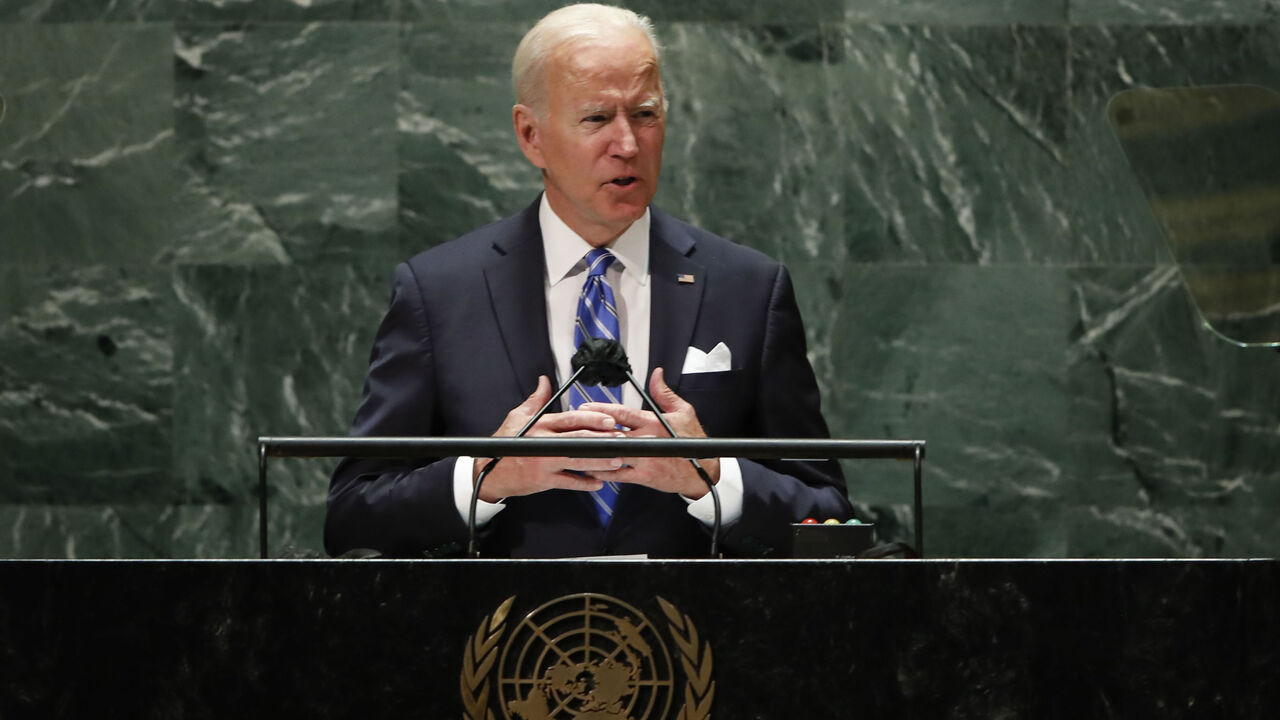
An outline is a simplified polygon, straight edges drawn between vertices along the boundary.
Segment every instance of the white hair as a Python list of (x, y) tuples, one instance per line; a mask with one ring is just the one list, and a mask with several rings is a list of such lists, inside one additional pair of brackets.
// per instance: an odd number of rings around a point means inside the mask
[(652, 48), (655, 61), (660, 69), (660, 47), (650, 18), (620, 7), (591, 3), (583, 3), (566, 6), (547, 14), (524, 36), (516, 50), (512, 64), (512, 78), (518, 103), (531, 107), (540, 115), (544, 115), (546, 100), (546, 67), (553, 52), (559, 47), (570, 41), (582, 39), (605, 39), (613, 36), (620, 30), (632, 27), (643, 32)]

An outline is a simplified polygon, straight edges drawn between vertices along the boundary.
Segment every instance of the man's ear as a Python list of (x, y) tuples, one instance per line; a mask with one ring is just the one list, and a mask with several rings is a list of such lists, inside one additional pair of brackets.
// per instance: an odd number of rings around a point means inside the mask
[(546, 165), (542, 152), (537, 116), (533, 109), (526, 105), (518, 104), (513, 107), (513, 125), (521, 150), (531, 164), (540, 169), (545, 169)]

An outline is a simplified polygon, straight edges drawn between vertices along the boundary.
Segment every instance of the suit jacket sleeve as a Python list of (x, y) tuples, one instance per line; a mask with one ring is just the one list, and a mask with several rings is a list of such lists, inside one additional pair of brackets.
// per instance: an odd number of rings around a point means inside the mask
[[(790, 524), (808, 517), (845, 519), (853, 517), (841, 468), (837, 461), (761, 461), (741, 460), (744, 492), (742, 516), (726, 535), (726, 546), (746, 555), (779, 555), (789, 548)], [(743, 429), (743, 434), (756, 437), (830, 437), (820, 409), (820, 393), (808, 358), (803, 325), (787, 269), (777, 264), (766, 316), (758, 379), (754, 383), (754, 411), (748, 414), (751, 426)]]
[[(371, 548), (390, 555), (420, 555), (424, 551), (460, 549), (467, 528), (456, 513), (452, 491), (452, 471), (455, 458), (424, 458), (401, 460), (347, 458), (337, 467), (331, 481), (325, 527), (325, 546), (332, 556), (357, 548)], [(407, 264), (397, 266), (389, 309), (380, 326), (372, 350), (363, 399), (351, 426), (351, 436), (430, 436), (440, 434), (440, 413), (431, 333), (420, 288)]]

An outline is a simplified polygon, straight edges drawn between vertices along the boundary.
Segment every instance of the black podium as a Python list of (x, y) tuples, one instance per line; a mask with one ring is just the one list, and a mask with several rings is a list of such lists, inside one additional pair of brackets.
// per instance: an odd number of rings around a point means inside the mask
[(535, 717), (724, 718), (1272, 718), (1280, 704), (1280, 565), (1275, 561), (520, 561), (250, 561), (0, 561), (0, 718), (118, 717), (153, 718), (302, 717), (531, 718)]

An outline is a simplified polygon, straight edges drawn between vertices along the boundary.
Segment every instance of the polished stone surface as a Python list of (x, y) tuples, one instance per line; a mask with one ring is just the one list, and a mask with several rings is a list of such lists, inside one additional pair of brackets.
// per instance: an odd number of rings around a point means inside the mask
[[(926, 533), (931, 554), (993, 557), (1276, 556), (1273, 520), (1280, 508), (1280, 409), (1276, 353), (1229, 347), (1202, 326), (1104, 113), (1108, 98), (1126, 87), (1245, 82), (1280, 88), (1280, 23), (1272, 0), (1136, 1), (752, 0), (748, 2), (645, 0), (634, 5), (659, 21), (671, 112), (659, 203), (669, 211), (784, 260), (792, 270), (829, 421), (837, 437), (925, 438)], [(239, 557), (256, 555), (256, 436), (343, 433), (358, 400), (369, 347), (395, 261), (525, 206), (540, 186), (510, 135), (509, 55), (529, 22), (560, 2), (497, 0), (121, 0), (15, 0), (0, 3), (0, 93), (8, 106), (0, 130), (0, 557)], [(281, 555), (317, 554), (329, 460), (272, 461), (272, 550)], [(890, 539), (910, 538), (910, 467), (893, 463), (848, 463), (852, 501)]]
[(286, 263), (304, 261), (347, 261), (369, 255), (370, 248), (385, 247), (395, 231), (397, 169), (395, 100), (398, 80), (397, 25), (384, 23), (269, 24), (244, 27), (202, 24), (179, 26), (174, 37), (177, 144), (181, 155), (178, 241), (165, 259), (202, 264)]
[(1071, 21), (1078, 23), (1092, 23), (1150, 25), (1167, 24), (1183, 25), (1204, 24), (1245, 24), (1274, 20), (1276, 5), (1275, 0), (1145, 0), (1138, 2), (1119, 0), (1068, 0)]
[[(1280, 569), (1275, 561), (1049, 561), (545, 562), (376, 560), (303, 562), (0, 562), (0, 713), (7, 717), (84, 717), (106, 708), (121, 716), (220, 717), (252, 709), (260, 715), (457, 717), (463, 709), (459, 687), (466, 641), (506, 598), (515, 598), (496, 643), (521, 646), (512, 627), (542, 604), (571, 593), (602, 593), (629, 604), (652, 623), (673, 652), (673, 634), (656, 600), (661, 597), (680, 611), (710, 649), (714, 717), (773, 719), (784, 717), (875, 717), (1271, 718), (1280, 700), (1280, 681), (1274, 671), (1280, 639)], [(479, 674), (494, 687), (498, 671)]]
[(176, 6), (186, 0), (112, 0), (106, 3), (99, 0), (6, 0), (0, 7), (0, 22), (36, 22), (55, 23), (78, 22), (116, 22), (159, 21), (172, 19)]
[(91, 266), (62, 271), (0, 264), (0, 311), (8, 319), (0, 328), (0, 463), (5, 477), (0, 486), (0, 503), (83, 504), (175, 500), (176, 489), (171, 481), (173, 357), (170, 317), (173, 300), (166, 272), (140, 266)]
[(170, 28), (158, 25), (0, 24), (0, 91), (8, 105), (0, 130), (0, 263), (7, 265), (116, 265), (148, 262), (172, 237), (173, 87)]

